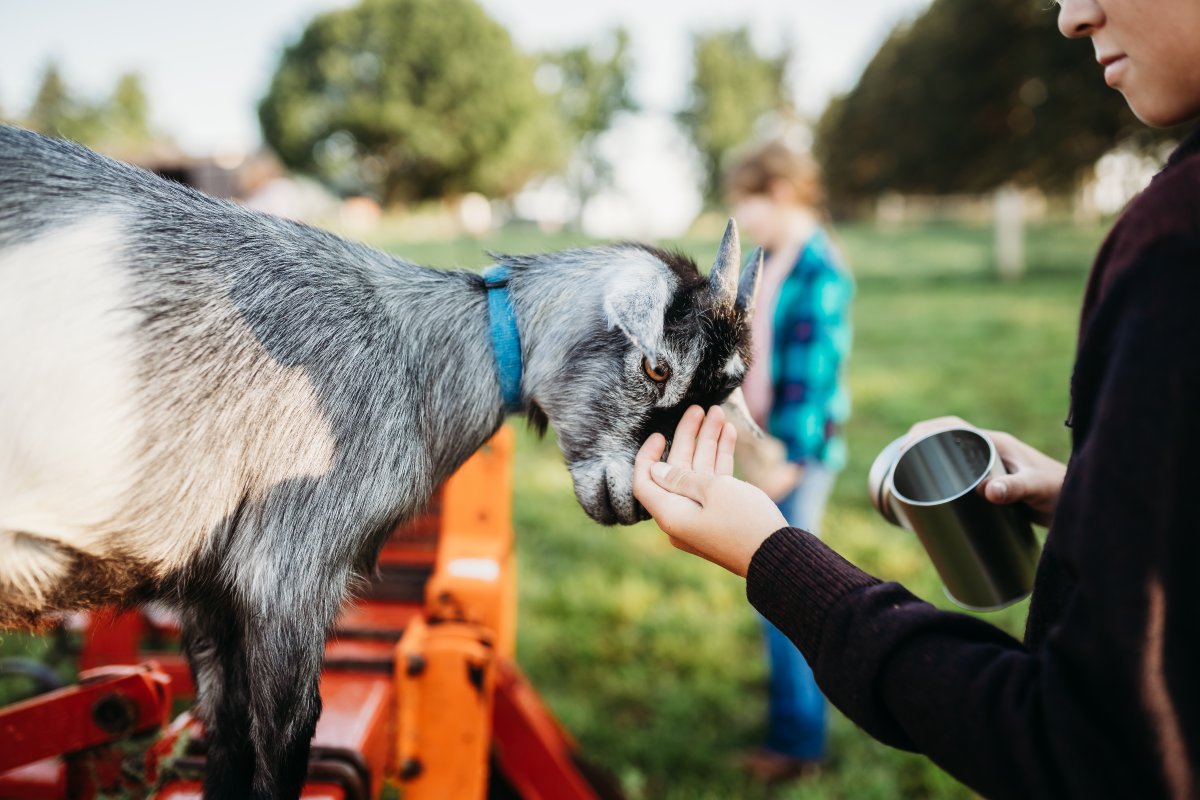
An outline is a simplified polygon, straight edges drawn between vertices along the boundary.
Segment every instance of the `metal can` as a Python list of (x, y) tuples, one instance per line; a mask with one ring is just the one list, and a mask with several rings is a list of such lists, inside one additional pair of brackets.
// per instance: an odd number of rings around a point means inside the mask
[(1024, 509), (1014, 505), (1003, 506), (990, 503), (978, 489), (986, 479), (1007, 473), (991, 439), (978, 429), (957, 427), (931, 432), (911, 441), (906, 435), (890, 443), (877, 457), (869, 473), (869, 491), (874, 506), (886, 520), (914, 532), (933, 562), (951, 600), (966, 609), (981, 611), (997, 610), (1025, 598), (1031, 591), (1041, 548)]

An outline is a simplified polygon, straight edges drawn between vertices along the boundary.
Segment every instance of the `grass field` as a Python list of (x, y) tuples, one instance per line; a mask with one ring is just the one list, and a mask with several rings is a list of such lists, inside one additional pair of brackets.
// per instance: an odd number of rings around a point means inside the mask
[[(829, 765), (819, 778), (774, 790), (746, 783), (733, 762), (737, 753), (761, 737), (765, 703), (765, 666), (756, 619), (745, 600), (743, 582), (697, 559), (674, 551), (652, 523), (609, 530), (592, 523), (578, 507), (552, 439), (538, 440), (522, 430), (518, 441), (516, 513), (520, 567), (519, 661), (589, 758), (615, 772), (631, 798), (703, 799), (708, 798), (960, 798), (972, 794), (925, 759), (879, 746), (837, 713), (833, 713)], [(935, 574), (914, 538), (877, 518), (865, 495), (866, 472), (877, 451), (919, 418), (955, 413), (983, 426), (1007, 429), (1060, 458), (1066, 454), (1065, 414), (1078, 308), (1086, 271), (1103, 230), (1046, 225), (1029, 231), (1029, 274), (1010, 285), (991, 277), (988, 229), (949, 225), (884, 231), (871, 227), (843, 227), (838, 234), (857, 279), (855, 351), (849, 372), (855, 410), (848, 432), (851, 454), (825, 521), (826, 539), (843, 555), (881, 578), (901, 581), (919, 595), (948, 608)], [(483, 248), (514, 253), (577, 244), (580, 239), (511, 233), (485, 240), (416, 245), (382, 239), (379, 243), (413, 260), (439, 265), (480, 265), (487, 261)], [(674, 242), (706, 266), (715, 251), (715, 239)], [(1027, 604), (988, 617), (1019, 637)], [(42, 645), (9, 635), (0, 641), (0, 654)]]

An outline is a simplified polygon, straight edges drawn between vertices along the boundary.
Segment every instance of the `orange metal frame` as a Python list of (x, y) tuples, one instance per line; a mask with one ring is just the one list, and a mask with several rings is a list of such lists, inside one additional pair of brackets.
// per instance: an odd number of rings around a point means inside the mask
[[(513, 434), (506, 426), (435, 493), (427, 514), (397, 528), (380, 553), (378, 579), (363, 598), (343, 614), (327, 646), (321, 689), (324, 709), (314, 738), (305, 798), (332, 800), (379, 797), (385, 783), (400, 784), (406, 800), (474, 800), (487, 797), (490, 768), (497, 767), (503, 780), (524, 800), (597, 800), (598, 794), (576, 767), (576, 749), (513, 662), (516, 624), (516, 577), (511, 503)], [(195, 694), (185, 659), (161, 645), (178, 637), (172, 623), (138, 611), (119, 615), (93, 615), (86, 624), (80, 667), (85, 670), (116, 664), (153, 663), (123, 672), (92, 672), (92, 682), (0, 709), (0, 739), (23, 743), (0, 751), (0, 798), (90, 797), (129, 783), (119, 768), (131, 758), (127, 750), (112, 745), (132, 733), (160, 728), (160, 735), (138, 753), (144, 775), (156, 778), (150, 795), (161, 800), (192, 800), (199, 797), (204, 767), (203, 727), (186, 713), (163, 729), (171, 697)], [(96, 697), (102, 695), (121, 708), (135, 708), (134, 724), (110, 730), (95, 727)], [(89, 775), (92, 783), (79, 783), (77, 775)]]

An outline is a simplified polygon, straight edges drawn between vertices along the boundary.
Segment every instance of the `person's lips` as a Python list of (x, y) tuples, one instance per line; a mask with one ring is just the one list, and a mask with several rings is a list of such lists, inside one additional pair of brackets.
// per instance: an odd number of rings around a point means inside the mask
[(1128, 64), (1128, 59), (1124, 54), (1118, 53), (1101, 56), (1097, 55), (1097, 60), (1104, 69), (1104, 75), (1106, 83), (1111, 86), (1115, 86), (1118, 83)]

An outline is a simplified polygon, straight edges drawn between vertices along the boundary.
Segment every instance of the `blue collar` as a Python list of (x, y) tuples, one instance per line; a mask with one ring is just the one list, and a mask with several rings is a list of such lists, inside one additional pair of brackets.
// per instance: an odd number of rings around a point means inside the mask
[(520, 339), (514, 311), (508, 291), (509, 268), (505, 265), (498, 264), (485, 269), (483, 276), (487, 293), (491, 338), (497, 366), (501, 391), (506, 413), (520, 412), (523, 407), (521, 395), (522, 366)]

